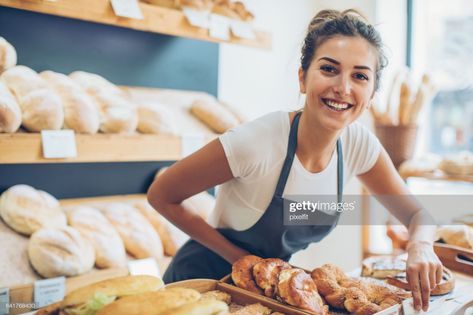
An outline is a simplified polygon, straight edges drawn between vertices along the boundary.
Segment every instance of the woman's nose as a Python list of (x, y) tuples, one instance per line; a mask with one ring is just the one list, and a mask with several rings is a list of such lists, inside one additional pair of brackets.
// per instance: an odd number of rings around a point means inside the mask
[(335, 91), (336, 92), (341, 95), (349, 95), (351, 92), (351, 83), (349, 78), (345, 76), (341, 75), (339, 77), (338, 75), (337, 81), (334, 87)]

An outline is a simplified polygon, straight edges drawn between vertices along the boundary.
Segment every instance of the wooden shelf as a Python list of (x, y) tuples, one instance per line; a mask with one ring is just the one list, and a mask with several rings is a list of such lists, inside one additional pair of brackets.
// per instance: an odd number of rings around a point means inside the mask
[(63, 0), (49, 1), (41, 0), (29, 1), (7, 0), (0, 0), (0, 6), (4, 6), (19, 9), (76, 19), (145, 31), (160, 33), (169, 35), (214, 42), (227, 43), (250, 46), (265, 49), (271, 49), (271, 35), (265, 32), (255, 31), (256, 39), (252, 40), (244, 39), (236, 37), (231, 34), (230, 40), (226, 41), (210, 37), (207, 29), (200, 28), (192, 26), (188, 23), (183, 13), (180, 11), (143, 3), (138, 3), (145, 19), (141, 20), (119, 17), (114, 14), (111, 4), (109, 0)]
[(472, 182), (473, 182), (473, 175), (453, 175), (447, 174), (441, 171), (441, 170), (437, 170), (434, 172), (428, 172), (410, 173), (406, 173), (400, 172), (401, 177), (405, 180), (412, 177), (423, 178), (433, 180), (457, 181)]
[(15, 134), (0, 134), (0, 163), (5, 164), (46, 163), (62, 163), (109, 162), (127, 162), (150, 161), (172, 161), (181, 159), (183, 156), (181, 147), (182, 147), (183, 138), (175, 136), (153, 135), (135, 134), (131, 135), (109, 134), (83, 135), (76, 135), (77, 158), (51, 159), (47, 159), (43, 158), (41, 136), (37, 133), (17, 133)]

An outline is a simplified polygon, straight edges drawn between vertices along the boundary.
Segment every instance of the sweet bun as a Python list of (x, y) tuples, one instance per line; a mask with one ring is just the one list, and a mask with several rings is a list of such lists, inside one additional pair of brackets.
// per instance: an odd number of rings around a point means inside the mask
[(234, 283), (239, 287), (258, 294), (264, 294), (260, 287), (258, 287), (255, 281), (253, 274), (253, 266), (263, 260), (262, 258), (252, 255), (248, 255), (239, 259), (233, 264), (231, 276)]
[(255, 281), (260, 288), (264, 290), (264, 294), (269, 297), (273, 297), (275, 295), (277, 286), (279, 281), (279, 275), (282, 270), (292, 268), (288, 263), (280, 259), (276, 258), (270, 258), (262, 261), (254, 265), (253, 270), (253, 274)]

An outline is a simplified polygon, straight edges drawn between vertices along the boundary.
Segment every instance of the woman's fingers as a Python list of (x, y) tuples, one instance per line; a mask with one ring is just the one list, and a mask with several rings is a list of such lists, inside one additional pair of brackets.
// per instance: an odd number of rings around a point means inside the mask
[(419, 271), (414, 267), (408, 267), (407, 273), (408, 275), (408, 279), (410, 287), (413, 297), (414, 304), (414, 308), (418, 311), (421, 309), (422, 305), (420, 286), (419, 275)]
[(436, 287), (438, 283), (437, 282), (437, 276), (436, 272), (438, 268), (437, 268), (435, 264), (431, 263), (428, 272), (430, 284), (431, 291), (432, 290)]
[(440, 283), (442, 279), (443, 272), (443, 268), (442, 264), (438, 264), (437, 268), (436, 269), (436, 281), (437, 285), (440, 284)]
[(425, 266), (422, 266), (419, 274), (420, 278), (420, 289), (421, 293), (422, 307), (423, 311), (427, 311), (428, 309), (431, 289), (429, 275), (429, 265)]

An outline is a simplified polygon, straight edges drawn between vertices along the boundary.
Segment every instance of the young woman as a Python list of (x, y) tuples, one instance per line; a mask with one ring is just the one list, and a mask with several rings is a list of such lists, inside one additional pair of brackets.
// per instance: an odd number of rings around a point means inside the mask
[[(227, 132), (195, 153), (176, 163), (152, 184), (148, 193), (148, 200), (154, 208), (191, 237), (174, 258), (164, 276), (166, 283), (194, 278), (220, 278), (231, 272), (231, 264), (240, 257), (251, 253), (265, 258), (278, 257), (288, 261), (292, 254), (325, 237), (337, 224), (338, 216), (334, 216), (325, 226), (287, 226), (283, 224), (283, 202), (286, 195), (333, 194), (341, 200), (344, 182), (354, 175), (375, 195), (409, 195), (408, 190), (393, 166), (387, 154), (374, 136), (356, 121), (369, 106), (379, 85), (381, 71), (385, 64), (380, 36), (373, 26), (366, 23), (355, 10), (341, 11), (325, 10), (318, 13), (311, 22), (303, 46), (299, 73), (300, 91), (307, 95), (303, 111), (271, 113)], [(408, 251), (407, 272), (416, 307), (427, 309), (431, 290), (441, 281), (442, 265), (432, 249), (434, 226), (428, 224), (426, 212), (413, 202), (406, 201), (402, 208), (385, 204), (398, 219), (409, 228), (410, 236)], [(211, 225), (180, 205), (186, 198), (216, 185), (221, 185)]]

